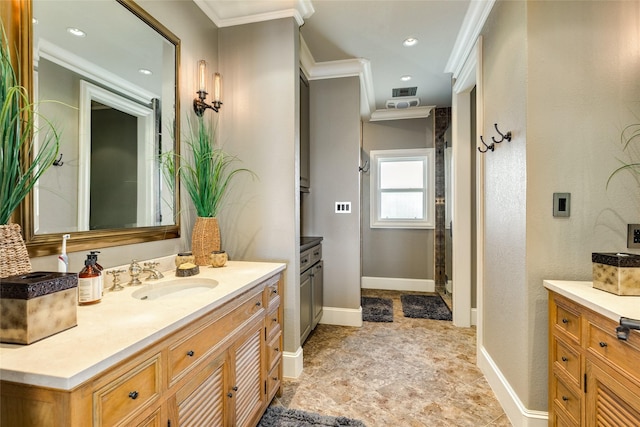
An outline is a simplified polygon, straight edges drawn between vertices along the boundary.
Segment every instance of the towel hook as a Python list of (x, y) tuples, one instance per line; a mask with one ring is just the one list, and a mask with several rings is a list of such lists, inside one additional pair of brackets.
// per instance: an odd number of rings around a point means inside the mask
[(501, 140), (499, 141), (497, 141), (493, 136), (492, 139), (494, 143), (500, 143), (506, 140), (510, 142), (512, 138), (511, 130), (504, 134), (498, 129), (498, 127), (497, 123), (494, 123), (494, 127), (495, 127), (497, 133), (501, 136)]
[(54, 160), (52, 164), (54, 166), (61, 166), (65, 163), (62, 160), (63, 155), (62, 152), (59, 156), (59, 158)]
[(495, 147), (493, 143), (489, 145), (487, 145), (484, 141), (482, 136), (480, 136), (480, 139), (482, 143), (485, 147), (485, 150), (483, 150), (479, 147), (477, 147), (478, 151), (481, 153), (486, 153), (487, 151), (491, 151), (493, 152)]

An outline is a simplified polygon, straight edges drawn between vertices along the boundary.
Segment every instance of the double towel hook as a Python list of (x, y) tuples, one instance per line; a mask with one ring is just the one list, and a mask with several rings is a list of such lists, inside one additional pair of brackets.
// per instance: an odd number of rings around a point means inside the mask
[(512, 134), (510, 130), (504, 135), (498, 128), (497, 122), (494, 125), (496, 131), (500, 136), (500, 140), (496, 140), (496, 138), (492, 136), (491, 138), (493, 143), (489, 144), (485, 143), (485, 142), (482, 136), (480, 136), (480, 139), (485, 148), (483, 151), (480, 146), (477, 150), (481, 153), (486, 153), (488, 150), (493, 152), (495, 148), (495, 144), (498, 144), (506, 140), (510, 142), (512, 138)]

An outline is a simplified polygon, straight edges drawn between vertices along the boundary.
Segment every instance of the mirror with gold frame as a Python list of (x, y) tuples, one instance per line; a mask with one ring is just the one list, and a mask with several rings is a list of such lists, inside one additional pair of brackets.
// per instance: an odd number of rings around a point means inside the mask
[(73, 237), (66, 243), (68, 252), (174, 238), (179, 237), (179, 199), (175, 176), (167, 178), (159, 161), (163, 153), (179, 150), (179, 104), (178, 81), (180, 42), (176, 36), (131, 0), (85, 2), (58, 0), (21, 1), (20, 10), (11, 12), (20, 22), (20, 32), (12, 31), (21, 42), (22, 81), (37, 105), (40, 113), (55, 124), (62, 133), (59, 164), (48, 169), (21, 208), (19, 218), (30, 257), (59, 253), (61, 236), (68, 233)]

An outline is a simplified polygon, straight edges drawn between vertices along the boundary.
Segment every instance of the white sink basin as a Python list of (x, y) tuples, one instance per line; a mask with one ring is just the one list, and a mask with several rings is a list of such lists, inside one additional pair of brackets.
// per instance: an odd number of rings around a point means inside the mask
[(151, 300), (176, 298), (194, 295), (209, 291), (218, 285), (218, 281), (212, 279), (192, 277), (188, 278), (178, 278), (156, 283), (145, 285), (132, 293), (132, 297), (141, 300)]

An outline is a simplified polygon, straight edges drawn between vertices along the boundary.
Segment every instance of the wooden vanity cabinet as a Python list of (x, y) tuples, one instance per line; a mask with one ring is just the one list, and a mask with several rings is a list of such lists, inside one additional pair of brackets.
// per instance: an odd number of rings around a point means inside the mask
[(616, 333), (618, 323), (554, 292), (550, 292), (549, 303), (549, 426), (607, 426), (640, 425), (640, 341), (640, 333), (632, 330), (627, 341), (618, 339)]
[(207, 426), (256, 426), (273, 397), (281, 391), (282, 363), (281, 359), (283, 311), (280, 302), (282, 283), (280, 275), (276, 275), (245, 292), (241, 295), (71, 391), (57, 390), (6, 382), (0, 383), (1, 409), (0, 425), (33, 427), (62, 426)]

